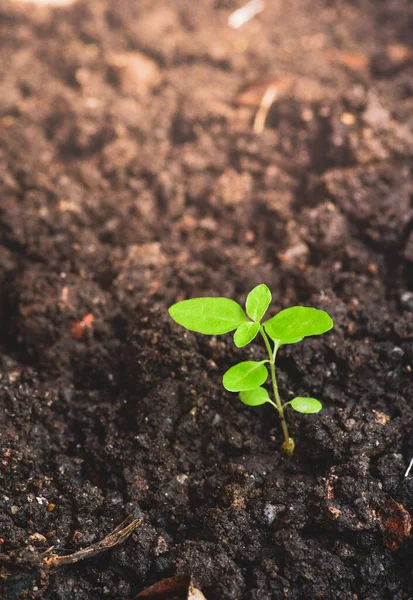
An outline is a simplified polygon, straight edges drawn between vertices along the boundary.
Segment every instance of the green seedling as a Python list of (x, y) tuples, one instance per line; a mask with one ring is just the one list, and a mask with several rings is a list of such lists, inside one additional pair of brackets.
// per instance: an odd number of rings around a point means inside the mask
[[(239, 393), (240, 401), (250, 406), (258, 406), (268, 402), (278, 411), (284, 438), (282, 450), (289, 455), (293, 453), (295, 445), (294, 441), (289, 435), (285, 414), (287, 406), (300, 413), (310, 414), (319, 412), (323, 405), (316, 398), (298, 397), (282, 404), (277, 383), (275, 361), (278, 349), (285, 344), (294, 344), (309, 336), (320, 335), (330, 330), (333, 326), (333, 321), (325, 311), (303, 306), (296, 306), (281, 311), (273, 317), (261, 322), (271, 302), (272, 296), (268, 287), (261, 283), (249, 293), (246, 302), (246, 314), (238, 302), (225, 298), (196, 298), (178, 302), (169, 308), (169, 314), (175, 322), (189, 330), (207, 335), (225, 334), (234, 331), (234, 343), (239, 348), (247, 346), (260, 334), (264, 342), (269, 358), (261, 361), (244, 361), (230, 368), (223, 376), (223, 385), (226, 390)], [(267, 365), (269, 365), (273, 396), (273, 400), (264, 386), (269, 376)]]

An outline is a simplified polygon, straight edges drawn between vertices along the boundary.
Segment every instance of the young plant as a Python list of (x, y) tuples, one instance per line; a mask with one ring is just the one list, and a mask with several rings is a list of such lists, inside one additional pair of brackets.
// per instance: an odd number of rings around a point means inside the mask
[[(284, 437), (282, 450), (290, 455), (294, 452), (295, 442), (289, 435), (284, 410), (289, 406), (295, 411), (307, 414), (320, 412), (322, 405), (316, 398), (298, 397), (282, 404), (279, 393), (276, 376), (275, 361), (278, 349), (283, 345), (297, 343), (306, 337), (325, 333), (333, 327), (333, 321), (325, 311), (303, 306), (297, 306), (283, 310), (268, 320), (262, 322), (272, 298), (269, 288), (261, 283), (249, 293), (246, 302), (246, 314), (239, 304), (230, 299), (209, 297), (189, 299), (177, 303), (169, 308), (169, 314), (175, 322), (189, 330), (207, 335), (224, 334), (235, 330), (234, 342), (238, 349), (249, 344), (260, 334), (264, 342), (269, 358), (261, 361), (244, 361), (230, 368), (223, 376), (223, 385), (226, 390), (239, 393), (240, 400), (250, 406), (257, 406), (270, 402), (278, 412)], [(273, 400), (264, 386), (269, 374), (267, 364), (270, 370)]]

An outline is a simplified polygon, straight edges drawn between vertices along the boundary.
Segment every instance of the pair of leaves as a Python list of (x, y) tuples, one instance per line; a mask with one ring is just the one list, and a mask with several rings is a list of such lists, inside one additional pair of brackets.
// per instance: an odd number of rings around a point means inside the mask
[(269, 288), (264, 284), (260, 284), (253, 289), (248, 295), (246, 301), (246, 311), (251, 320), (246, 323), (241, 324), (237, 329), (234, 335), (234, 343), (238, 348), (246, 346), (254, 340), (260, 329), (260, 322), (268, 308), (272, 298)]
[[(244, 361), (232, 367), (224, 374), (223, 381), (224, 388), (232, 392), (240, 392), (240, 398), (243, 403), (252, 406), (258, 406), (267, 402), (274, 404), (270, 398), (266, 389), (261, 387), (267, 379), (268, 375), (268, 371), (265, 365), (268, 361)], [(319, 412), (323, 405), (315, 398), (297, 397), (286, 404), (298, 412), (309, 414)]]
[[(239, 304), (232, 300), (224, 298), (196, 298), (179, 302), (170, 307), (169, 312), (171, 317), (179, 324), (192, 331), (209, 335), (223, 334), (236, 330), (234, 336), (234, 342), (237, 347), (242, 347), (250, 343), (257, 335), (261, 327), (260, 322), (266, 312), (271, 301), (271, 292), (266, 285), (260, 284), (249, 293), (246, 302), (246, 308), (247, 316)], [(283, 310), (263, 324), (267, 334), (278, 346), (299, 342), (305, 337), (324, 333), (333, 327), (333, 322), (330, 316), (324, 311), (309, 307), (297, 306)]]
[[(297, 397), (285, 404), (291, 406), (295, 411), (306, 414), (311, 414), (319, 412), (322, 408), (322, 405), (320, 401), (314, 398), (304, 397)], [(273, 404), (266, 389), (262, 387), (256, 387), (258, 388), (240, 392), (240, 397), (241, 401), (249, 406), (258, 406), (268, 402)]]
[(175, 303), (169, 310), (171, 317), (179, 324), (192, 331), (209, 335), (223, 334), (236, 330), (234, 336), (234, 342), (237, 347), (242, 347), (253, 341), (260, 329), (260, 321), (264, 315), (271, 301), (271, 293), (266, 285), (262, 284), (253, 289), (249, 294), (246, 301), (246, 308), (247, 316), (239, 304), (232, 300), (224, 298), (197, 298)]

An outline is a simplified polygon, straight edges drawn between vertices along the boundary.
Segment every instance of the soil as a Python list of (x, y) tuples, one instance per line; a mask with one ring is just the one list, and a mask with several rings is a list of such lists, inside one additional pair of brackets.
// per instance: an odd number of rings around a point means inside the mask
[[(65, 600), (127, 600), (154, 582), (176, 574), (189, 574), (208, 600), (407, 600), (413, 597), (411, 518), (413, 511), (413, 476), (403, 476), (413, 454), (413, 98), (413, 5), (405, 0), (332, 0), (266, 1), (264, 11), (237, 31), (227, 25), (228, 16), (243, 3), (235, 0), (162, 1), (154, 0), (83, 0), (60, 9), (0, 0), (0, 132), (0, 345), (1, 349), (0, 450), (0, 578), (3, 598)], [(235, 350), (230, 335), (213, 338), (185, 332), (169, 319), (166, 308), (177, 300), (202, 295), (222, 295), (243, 302), (250, 288), (264, 281), (273, 291), (272, 312), (298, 303), (326, 309), (336, 321), (332, 333), (284, 348), (279, 359), (280, 388), (285, 399), (298, 395), (318, 396), (325, 403), (321, 415), (288, 415), (297, 450), (291, 459), (280, 453), (281, 431), (272, 407), (248, 408), (221, 387), (221, 374), (237, 361), (264, 357), (261, 345)], [(53, 545), (55, 554), (71, 554), (102, 539), (130, 514), (142, 514), (143, 523), (121, 546), (49, 574), (38, 568), (42, 553)], [(254, 116), (269, 81), (279, 89), (262, 133), (254, 132)]]

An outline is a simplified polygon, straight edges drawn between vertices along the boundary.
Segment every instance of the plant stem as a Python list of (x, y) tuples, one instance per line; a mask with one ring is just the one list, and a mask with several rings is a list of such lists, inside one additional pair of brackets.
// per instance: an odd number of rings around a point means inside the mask
[(289, 435), (288, 429), (284, 413), (284, 407), (281, 401), (276, 378), (275, 363), (276, 354), (279, 346), (275, 343), (274, 350), (272, 350), (267, 334), (266, 334), (263, 326), (261, 324), (260, 332), (264, 341), (270, 360), (270, 368), (273, 391), (275, 400), (281, 423), (284, 439), (282, 446), (282, 450), (288, 455), (292, 455), (294, 450), (295, 444), (293, 439)]

